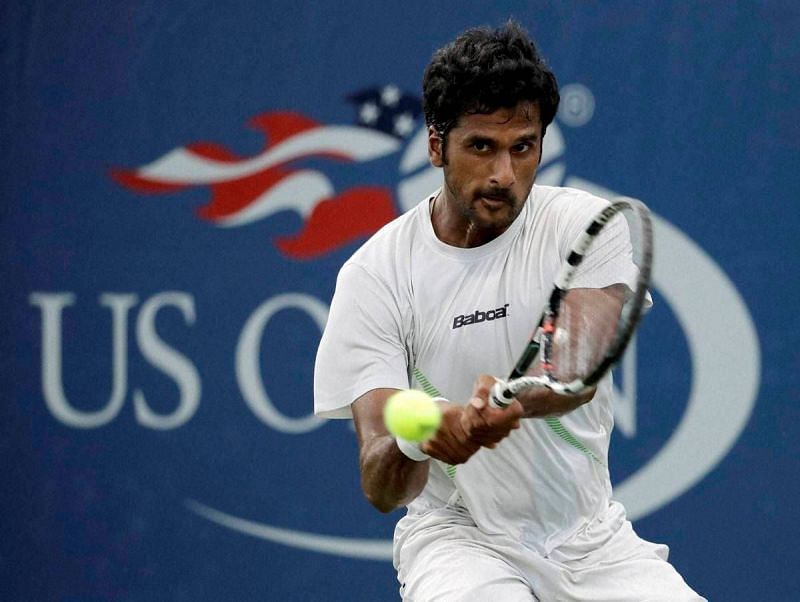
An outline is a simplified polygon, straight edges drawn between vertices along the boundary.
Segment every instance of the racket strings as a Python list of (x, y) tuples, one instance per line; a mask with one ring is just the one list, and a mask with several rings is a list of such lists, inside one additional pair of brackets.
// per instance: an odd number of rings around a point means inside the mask
[(641, 289), (646, 286), (640, 271), (643, 264), (651, 260), (644, 250), (648, 234), (644, 233), (638, 210), (619, 210), (603, 225), (602, 232), (588, 244), (583, 241), (585, 256), (566, 280), (564, 290), (551, 297), (551, 305), (546, 312), (539, 334), (541, 351), (537, 360), (525, 374), (541, 376), (551, 383), (568, 383), (584, 380), (610, 362), (626, 344), (632, 321), (638, 320), (641, 309)]
[(557, 382), (570, 382), (590, 374), (611, 352), (619, 334), (624, 296), (621, 291), (611, 287), (606, 289), (576, 289), (568, 291), (564, 296), (559, 309), (557, 322), (552, 326), (550, 332), (543, 328), (542, 336), (544, 340), (543, 346), (548, 352), (542, 355), (542, 372), (551, 380)]

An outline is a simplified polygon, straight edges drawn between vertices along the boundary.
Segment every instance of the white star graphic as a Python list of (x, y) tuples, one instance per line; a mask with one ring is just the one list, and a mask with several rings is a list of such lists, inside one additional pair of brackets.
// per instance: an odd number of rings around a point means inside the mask
[(386, 106), (392, 107), (397, 105), (400, 99), (400, 90), (394, 85), (391, 84), (384, 87), (381, 92), (381, 99), (382, 103)]
[(396, 116), (394, 119), (394, 132), (398, 135), (403, 137), (409, 134), (413, 130), (414, 124), (414, 120), (412, 115), (406, 112)]
[(363, 104), (360, 109), (359, 114), (361, 121), (367, 124), (373, 124), (377, 121), (380, 114), (380, 110), (374, 102), (370, 101)]

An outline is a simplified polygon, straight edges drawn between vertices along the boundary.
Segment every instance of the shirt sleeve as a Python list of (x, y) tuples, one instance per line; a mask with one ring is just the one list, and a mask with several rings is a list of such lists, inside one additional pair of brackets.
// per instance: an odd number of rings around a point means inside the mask
[(317, 353), (314, 374), (314, 393), (315, 415), (328, 418), (348, 418), (352, 417), (350, 404), (368, 391), (378, 388), (406, 388), (410, 386), (408, 371), (408, 355), (405, 344), (404, 323), (397, 297), (386, 283), (357, 264), (346, 264), (339, 273), (327, 323)]

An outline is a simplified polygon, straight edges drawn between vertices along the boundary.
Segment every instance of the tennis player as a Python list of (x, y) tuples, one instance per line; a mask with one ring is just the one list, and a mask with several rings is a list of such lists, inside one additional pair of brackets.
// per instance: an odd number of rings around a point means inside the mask
[[(417, 601), (585, 601), (702, 600), (667, 561), (668, 547), (642, 540), (634, 532), (622, 506), (612, 500), (607, 458), (612, 427), (612, 386), (608, 376), (586, 395), (565, 397), (542, 389), (524, 393), (503, 411), (486, 402), (495, 376), (506, 375), (532, 332), (565, 254), (586, 223), (608, 202), (576, 190), (534, 185), (546, 129), (555, 116), (559, 100), (557, 82), (525, 32), (511, 21), (499, 30), (471, 29), (435, 53), (422, 79), (430, 161), (444, 173), (444, 186), (373, 236), (341, 269), (315, 367), (315, 411), (319, 416), (354, 418), (359, 445), (362, 488), (369, 501), (383, 513), (408, 506), (394, 533), (394, 560), (403, 599)], [(393, 438), (382, 421), (383, 404), (394, 391), (414, 387), (439, 395), (443, 422), (435, 437), (419, 446)], [(630, 283), (632, 266), (624, 251), (627, 242), (613, 235), (587, 257), (583, 286), (603, 294)], [(555, 431), (542, 418), (559, 416), (563, 430)]]

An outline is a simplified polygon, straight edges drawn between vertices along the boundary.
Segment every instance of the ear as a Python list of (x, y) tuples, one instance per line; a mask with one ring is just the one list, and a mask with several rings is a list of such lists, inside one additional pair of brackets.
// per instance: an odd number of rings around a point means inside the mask
[(443, 150), (443, 141), (440, 135), (433, 126), (428, 126), (428, 148), (429, 158), (432, 165), (440, 168), (444, 165)]

